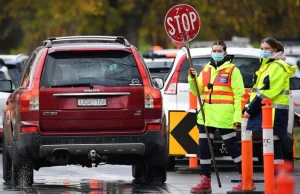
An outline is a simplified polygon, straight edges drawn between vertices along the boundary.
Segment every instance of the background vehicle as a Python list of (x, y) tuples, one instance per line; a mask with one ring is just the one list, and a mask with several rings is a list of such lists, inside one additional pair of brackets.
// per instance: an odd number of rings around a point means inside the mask
[[(16, 89), (19, 83), (21, 75), (22, 68), (27, 60), (28, 56), (21, 54), (17, 55), (0, 55), (0, 61), (1, 59), (0, 68), (0, 80), (11, 80), (12, 82), (12, 89)], [(12, 91), (5, 92), (1, 92), (0, 90), (0, 133), (4, 132), (3, 131), (3, 113), (6, 107), (6, 103), (7, 99), (11, 92)], [(2, 134), (0, 137), (0, 141), (2, 141)]]
[(165, 80), (169, 72), (171, 67), (174, 60), (174, 58), (164, 58), (152, 59), (144, 58), (144, 60), (148, 68), (151, 75), (151, 77), (159, 77)]
[(13, 87), (17, 87), (19, 83), (21, 75), (21, 73), (25, 65), (28, 58), (28, 56), (23, 54), (19, 54), (17, 55), (0, 55), (0, 59), (1, 59), (4, 61), (5, 65), (8, 69), (10, 76), (12, 79), (13, 83)]
[[(172, 68), (166, 80), (164, 88), (163, 87), (164, 93), (163, 98), (165, 115), (168, 115), (169, 110), (180, 110), (185, 111), (189, 109), (189, 87), (187, 74), (189, 67), (189, 62), (186, 51), (183, 48), (177, 55)], [(259, 68), (260, 64), (259, 62), (260, 50), (252, 48), (231, 48), (227, 48), (227, 52), (232, 61), (240, 70), (242, 74), (245, 88), (252, 88), (254, 75)], [(211, 47), (207, 48), (195, 48), (190, 50), (194, 66), (198, 73), (200, 72), (205, 65), (209, 62), (211, 55)], [(290, 106), (290, 116), (288, 129), (289, 137), (285, 147), (285, 158), (293, 160), (293, 148), (292, 150), (293, 142), (293, 135), (294, 116), (293, 118), (294, 107)], [(231, 160), (231, 158), (226, 156), (226, 152), (221, 153), (223, 141), (218, 133), (215, 134), (214, 147), (216, 158), (218, 160)], [(262, 134), (260, 133), (254, 135), (254, 160), (262, 161)], [(236, 137), (241, 137), (239, 130)], [(291, 98), (291, 105), (293, 105), (293, 102)]]
[(287, 58), (286, 56), (286, 62), (291, 65), (297, 65), (297, 70), (293, 77), (292, 79), (291, 77), (291, 87), (293, 87), (293, 90), (291, 90), (291, 95), (293, 99), (294, 103), (295, 119), (295, 121), (299, 121), (294, 123), (300, 126), (300, 57), (292, 57), (288, 56)]
[[(23, 72), (20, 87), (15, 90), (9, 98), (4, 120), (3, 161), (3, 179), (19, 185), (23, 183), (30, 186), (33, 182), (33, 169), (37, 170), (42, 167), (47, 167), (59, 165), (78, 164), (89, 167), (96, 166), (100, 163), (128, 165), (132, 165), (132, 176), (137, 179), (143, 178), (148, 181), (155, 179), (161, 182), (166, 182), (167, 144), (165, 117), (162, 110), (162, 98), (159, 89), (153, 87), (146, 67), (137, 49), (122, 37), (96, 36), (76, 36), (74, 37), (54, 37), (44, 41), (41, 46), (33, 51)], [(1, 81), (2, 91), (5, 91), (9, 82)]]
[(152, 77), (159, 77), (165, 80), (173, 63), (177, 53), (180, 50), (178, 49), (167, 49), (159, 50), (151, 49), (149, 52), (143, 55), (145, 62), (149, 70)]

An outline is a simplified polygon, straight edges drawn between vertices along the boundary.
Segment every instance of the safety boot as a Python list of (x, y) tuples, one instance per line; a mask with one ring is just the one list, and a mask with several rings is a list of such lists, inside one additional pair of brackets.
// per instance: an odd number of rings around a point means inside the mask
[(204, 175), (202, 175), (200, 176), (201, 182), (196, 186), (191, 188), (190, 192), (192, 193), (199, 194), (210, 194), (212, 192), (211, 185), (211, 179)]
[[(242, 184), (242, 180), (243, 182), (242, 177), (241, 175), (241, 181), (238, 185), (233, 187), (232, 190), (235, 191), (242, 191), (242, 187), (243, 189)], [(252, 191), (256, 190), (256, 188), (253, 181), (252, 182)]]

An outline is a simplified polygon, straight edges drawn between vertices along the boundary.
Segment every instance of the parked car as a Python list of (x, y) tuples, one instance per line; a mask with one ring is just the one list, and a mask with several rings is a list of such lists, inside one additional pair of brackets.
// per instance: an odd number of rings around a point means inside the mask
[(179, 49), (166, 49), (158, 50), (152, 49), (147, 53), (143, 54), (144, 59), (147, 66), (149, 70), (152, 77), (159, 77), (165, 79), (167, 76), (171, 67), (172, 67), (173, 62)]
[[(21, 74), (21, 67), (26, 61), (28, 57), (28, 56), (21, 54), (17, 55), (0, 55), (0, 80), (10, 80), (12, 85), (12, 89), (15, 89), (18, 85), (20, 80)], [(4, 92), (0, 91), (0, 133), (2, 134), (3, 132), (3, 112), (5, 111), (7, 99), (11, 92), (11, 91)], [(1, 134), (0, 136), (0, 144), (2, 140), (2, 136)]]
[[(189, 61), (186, 50), (184, 49), (178, 52), (171, 70), (166, 80), (164, 88), (162, 90), (164, 91), (163, 98), (164, 108), (168, 124), (168, 114), (169, 110), (174, 110), (185, 111), (189, 109), (189, 96), (188, 71), (190, 67)], [(255, 72), (259, 69), (260, 64), (259, 60), (260, 54), (260, 49), (250, 48), (227, 48), (227, 52), (233, 63), (238, 67), (242, 74), (245, 88), (252, 88), (254, 83), (253, 80)], [(190, 49), (193, 64), (198, 73), (202, 70), (202, 69), (209, 61), (211, 57), (211, 47), (207, 48), (194, 48)], [(292, 97), (291, 99), (288, 132), (288, 139), (285, 143), (285, 158), (293, 160), (293, 131), (294, 119), (293, 114), (294, 110)], [(262, 134), (260, 133), (254, 135), (254, 160), (262, 161)], [(216, 133), (214, 143), (215, 156), (217, 157), (217, 160), (223, 160), (228, 158), (225, 152), (221, 153), (223, 141), (222, 140), (219, 133)], [(240, 140), (241, 136), (240, 131), (238, 131), (237, 136)], [(170, 161), (174, 160), (174, 157), (169, 157)]]
[(164, 58), (152, 59), (144, 58), (145, 63), (149, 70), (151, 75), (151, 77), (159, 77), (165, 80), (169, 72), (174, 60), (174, 58)]
[(291, 79), (291, 83), (290, 83), (293, 90), (291, 90), (291, 95), (293, 99), (294, 103), (295, 118), (296, 124), (300, 125), (300, 57), (288, 57), (290, 56), (286, 57), (286, 62), (291, 65), (296, 65), (297, 67), (296, 73), (294, 75)]
[[(139, 51), (123, 37), (99, 36), (72, 36), (70, 37), (54, 37), (46, 40), (32, 52), (24, 69), (20, 85), (9, 98), (4, 118), (3, 167), (3, 179), (7, 182), (11, 180), (16, 185), (23, 183), (30, 186), (33, 182), (33, 171), (43, 167), (76, 164), (88, 167), (96, 166), (101, 163), (106, 164), (132, 165), (132, 177), (152, 181), (155, 177), (156, 181), (165, 182), (167, 177), (166, 168), (168, 151), (167, 146), (166, 122), (162, 106), (162, 98), (159, 88), (153, 87), (147, 68)], [(1, 80), (0, 90), (5, 91), (10, 83)]]
[(13, 87), (17, 87), (19, 83), (22, 71), (25, 65), (27, 60), (28, 60), (28, 56), (23, 54), (19, 54), (17, 55), (0, 55), (0, 59), (1, 59), (4, 61), (5, 65), (8, 69), (13, 82)]

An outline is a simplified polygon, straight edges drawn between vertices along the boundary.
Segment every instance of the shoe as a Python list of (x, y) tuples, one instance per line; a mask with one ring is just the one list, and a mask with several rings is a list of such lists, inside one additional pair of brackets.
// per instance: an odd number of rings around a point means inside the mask
[[(243, 189), (242, 184), (242, 176), (241, 178), (241, 182), (236, 186), (231, 189), (234, 191), (242, 191), (242, 187)], [(257, 190), (256, 189), (256, 188), (254, 184), (254, 182), (252, 182), (252, 190), (251, 191)]]
[(191, 193), (200, 194), (210, 194), (212, 192), (211, 185), (211, 179), (204, 175), (202, 175), (200, 176), (201, 182), (196, 186), (191, 188), (190, 191)]

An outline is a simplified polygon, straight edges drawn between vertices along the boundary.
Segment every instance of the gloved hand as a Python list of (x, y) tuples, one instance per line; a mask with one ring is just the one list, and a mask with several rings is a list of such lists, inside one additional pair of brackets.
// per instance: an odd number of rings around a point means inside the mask
[(195, 77), (197, 73), (195, 69), (194, 68), (190, 68), (188, 72), (191, 78), (194, 78)]
[(235, 122), (234, 125), (234, 130), (236, 130), (240, 128), (241, 128), (241, 123), (237, 122)]

